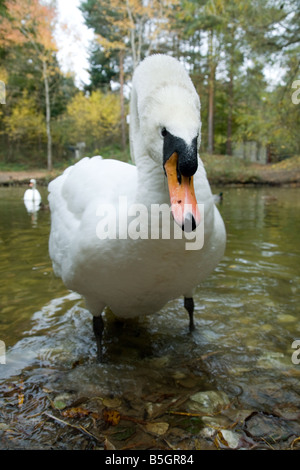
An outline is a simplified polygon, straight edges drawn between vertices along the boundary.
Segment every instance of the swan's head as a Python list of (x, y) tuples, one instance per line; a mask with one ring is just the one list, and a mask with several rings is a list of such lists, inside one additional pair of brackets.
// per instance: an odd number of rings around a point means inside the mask
[(34, 188), (36, 185), (36, 180), (34, 179), (30, 179), (29, 186)]
[(135, 93), (133, 97), (133, 104), (130, 123), (133, 127), (134, 135), (131, 134), (137, 145), (134, 149), (135, 158), (151, 158), (156, 164), (160, 166), (167, 179), (171, 205), (172, 214), (176, 223), (186, 231), (194, 230), (201, 220), (195, 195), (193, 183), (193, 177), (198, 167), (198, 151), (200, 143), (200, 101), (195, 89), (188, 75), (181, 64), (170, 56), (150, 56), (141, 64), (137, 70), (134, 77)]

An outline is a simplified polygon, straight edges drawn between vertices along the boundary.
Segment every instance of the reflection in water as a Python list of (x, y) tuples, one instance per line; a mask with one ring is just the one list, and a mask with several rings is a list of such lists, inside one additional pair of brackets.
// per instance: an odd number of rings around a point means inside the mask
[[(141, 440), (140, 448), (171, 448), (215, 448), (218, 437), (216, 429), (234, 429), (235, 436), (242, 436), (246, 448), (273, 436), (268, 448), (288, 442), (300, 432), (296, 425), (299, 414), (299, 365), (292, 362), (293, 342), (300, 338), (299, 315), (299, 274), (300, 189), (226, 189), (220, 209), (228, 231), (228, 241), (225, 256), (213, 275), (199, 287), (195, 300), (196, 332), (188, 334), (187, 320), (182, 299), (171, 301), (158, 315), (121, 325), (108, 310), (104, 340), (105, 362), (99, 366), (95, 361), (96, 348), (92, 331), (91, 317), (79, 295), (66, 291), (60, 280), (54, 277), (48, 255), (49, 213), (41, 211), (33, 229), (23, 204), (21, 189), (0, 188), (0, 248), (1, 284), (0, 339), (6, 344), (6, 364), (0, 364), (0, 388), (3, 397), (0, 407), (0, 433), (4, 439), (0, 448), (54, 447), (61, 448), (105, 447), (99, 436), (105, 434), (116, 448), (138, 447), (136, 434)], [(105, 428), (102, 418), (84, 418), (93, 438), (57, 423), (54, 418), (45, 418), (44, 412), (74, 424), (83, 424), (63, 414), (56, 402), (66, 406), (83, 403), (96, 413), (105, 406), (119, 411), (128, 418), (114, 428)], [(151, 436), (145, 431), (145, 418), (169, 424), (168, 434)], [(203, 410), (203, 392), (207, 403), (214, 397), (217, 403)], [(7, 431), (1, 431), (1, 424), (8, 424)], [(239, 429), (234, 423), (243, 421)]]
[(31, 220), (32, 226), (35, 227), (37, 226), (38, 216), (38, 212), (40, 209), (40, 204), (30, 201), (25, 201), (24, 199), (24, 203)]

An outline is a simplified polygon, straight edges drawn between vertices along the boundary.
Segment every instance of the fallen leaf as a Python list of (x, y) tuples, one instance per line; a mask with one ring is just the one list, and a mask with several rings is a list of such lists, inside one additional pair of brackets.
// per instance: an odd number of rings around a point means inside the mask
[(104, 449), (107, 450), (116, 450), (115, 446), (106, 438), (104, 442)]
[(66, 410), (62, 412), (62, 416), (69, 418), (81, 418), (85, 416), (89, 415), (90, 412), (86, 409), (78, 407), (74, 407)]
[(293, 449), (296, 444), (296, 443), (300, 442), (300, 437), (298, 437), (294, 439), (291, 444), (291, 449)]
[(103, 418), (106, 423), (110, 425), (115, 426), (119, 423), (121, 417), (120, 413), (116, 410), (112, 410), (104, 409), (102, 415)]
[(104, 398), (102, 402), (105, 407), (110, 408), (116, 408), (120, 406), (121, 406), (122, 403), (120, 398), (116, 397), (117, 398)]
[(23, 394), (19, 394), (18, 397), (18, 405), (20, 408), (23, 404), (24, 400), (24, 394), (22, 393)]
[(165, 422), (156, 422), (152, 423), (148, 423), (144, 426), (147, 431), (157, 435), (162, 435), (166, 433), (169, 427), (169, 424)]
[(53, 405), (55, 409), (61, 410), (65, 408), (66, 407), (66, 403), (63, 401), (58, 400), (54, 402), (53, 401)]
[(70, 400), (72, 399), (72, 395), (70, 394), (65, 393), (58, 395), (57, 395), (52, 401), (48, 395), (48, 399), (50, 400), (51, 404), (52, 407), (58, 410), (63, 410), (63, 409), (71, 406)]
[(224, 430), (219, 430), (215, 439), (215, 444), (219, 447), (225, 447), (231, 449), (235, 449), (237, 448), (239, 444), (240, 436), (236, 433), (232, 431), (223, 429)]

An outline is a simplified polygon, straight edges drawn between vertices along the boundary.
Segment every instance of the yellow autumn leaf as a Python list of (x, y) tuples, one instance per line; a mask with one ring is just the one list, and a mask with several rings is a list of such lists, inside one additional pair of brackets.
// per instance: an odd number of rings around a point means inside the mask
[(24, 394), (22, 393), (18, 395), (18, 405), (20, 408), (23, 404), (24, 400)]
[(104, 409), (102, 415), (103, 418), (106, 423), (113, 426), (116, 426), (119, 422), (121, 418), (121, 417), (120, 413), (116, 410), (112, 410)]
[(62, 412), (62, 416), (69, 418), (81, 418), (90, 414), (90, 413), (87, 409), (79, 407), (73, 407)]

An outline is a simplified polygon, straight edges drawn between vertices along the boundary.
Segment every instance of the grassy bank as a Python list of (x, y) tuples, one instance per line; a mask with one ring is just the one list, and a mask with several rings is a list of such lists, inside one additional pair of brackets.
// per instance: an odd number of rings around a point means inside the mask
[(216, 155), (202, 154), (201, 157), (205, 167), (209, 181), (214, 184), (218, 184), (222, 185), (227, 184), (243, 184), (258, 183), (260, 180), (260, 174), (259, 169), (257, 166), (238, 158), (221, 155)]
[[(250, 163), (238, 158), (220, 155), (216, 155), (202, 154), (201, 157), (204, 163), (209, 181), (213, 184), (218, 185), (247, 185), (251, 184), (256, 185), (300, 185), (300, 156), (290, 158), (278, 163), (266, 165), (262, 165), (257, 163)], [(46, 184), (55, 177), (59, 175), (66, 167), (75, 163), (73, 160), (61, 164), (55, 165), (52, 172), (48, 172), (47, 170), (31, 168), (28, 166), (15, 164), (10, 166), (0, 164), (0, 185), (23, 184), (28, 183), (29, 179), (35, 177), (40, 184)], [(128, 157), (128, 153), (116, 152), (109, 148), (101, 154), (106, 158), (116, 158), (120, 160), (126, 161)]]
[(247, 162), (239, 158), (219, 155), (213, 155), (204, 154), (202, 157), (207, 173), (208, 178), (211, 183), (220, 185), (233, 184), (266, 184), (273, 185), (296, 184), (300, 184), (300, 156), (293, 157), (277, 163), (265, 165), (255, 163)]

